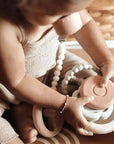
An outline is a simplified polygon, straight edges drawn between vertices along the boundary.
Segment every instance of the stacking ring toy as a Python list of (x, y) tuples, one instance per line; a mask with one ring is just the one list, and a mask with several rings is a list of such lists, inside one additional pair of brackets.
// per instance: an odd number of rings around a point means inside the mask
[(101, 87), (99, 86), (100, 78), (102, 77), (98, 76), (93, 76), (89, 77), (83, 81), (80, 87), (80, 94), (83, 98), (83, 96), (87, 96), (90, 95), (94, 97), (94, 100), (86, 105), (89, 107), (95, 109), (105, 109), (109, 107), (114, 104), (114, 84), (109, 80), (107, 85), (105, 86), (107, 87)]
[[(65, 77), (62, 82), (62, 87), (64, 95), (65, 94), (67, 94), (67, 90), (69, 82), (72, 79), (80, 83), (80, 85), (79, 89), (73, 92), (72, 96), (77, 97), (80, 95), (82, 97), (92, 95), (90, 96), (94, 96), (94, 100), (93, 101), (88, 103), (87, 105), (82, 108), (82, 111), (85, 117), (89, 120), (93, 121), (89, 129), (94, 133), (99, 134), (104, 134), (109, 133), (114, 131), (114, 85), (109, 79), (107, 86), (105, 87), (100, 87), (99, 84), (101, 76), (91, 76), (85, 79), (81, 80), (78, 78), (77, 78), (75, 74), (85, 69), (92, 69), (94, 70), (92, 66), (88, 64), (79, 64), (75, 66), (71, 70), (66, 73)], [(103, 120), (98, 120), (101, 119)]]

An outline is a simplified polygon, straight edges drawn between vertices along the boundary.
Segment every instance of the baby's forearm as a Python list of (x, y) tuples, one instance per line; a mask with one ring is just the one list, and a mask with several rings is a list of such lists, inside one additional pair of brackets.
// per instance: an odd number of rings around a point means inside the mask
[(113, 61), (113, 58), (108, 48), (107, 47), (107, 46), (101, 32), (100, 31), (98, 27), (93, 19), (91, 19), (88, 23), (83, 26), (82, 29), (75, 34), (74, 35), (76, 39), (77, 39), (84, 49), (90, 56), (96, 64), (97, 65), (99, 66), (106, 62), (111, 61), (109, 62)]
[(54, 90), (53, 90), (47, 86), (43, 84), (39, 81), (37, 79), (33, 78), (28, 75), (26, 75), (21, 81), (18, 85), (12, 87), (11, 90), (15, 96), (16, 96), (22, 100), (23, 100), (29, 103), (43, 106), (44, 107), (48, 107), (56, 109), (61, 109), (64, 104), (64, 103), (66, 99), (67, 98), (63, 95), (59, 93)]

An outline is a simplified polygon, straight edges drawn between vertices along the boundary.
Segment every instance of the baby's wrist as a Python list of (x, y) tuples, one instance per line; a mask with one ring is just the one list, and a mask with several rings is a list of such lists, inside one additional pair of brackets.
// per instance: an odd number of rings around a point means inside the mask
[(60, 108), (59, 109), (60, 114), (61, 114), (65, 115), (63, 114), (70, 110), (70, 108), (71, 108), (73, 103), (75, 102), (76, 98), (74, 97), (69, 97), (69, 95), (66, 95), (65, 101), (64, 102)]
[(68, 105), (69, 101), (68, 103), (69, 99), (69, 95), (66, 95), (66, 97), (65, 102), (64, 102), (62, 107), (60, 109), (60, 114), (62, 114), (68, 107)]

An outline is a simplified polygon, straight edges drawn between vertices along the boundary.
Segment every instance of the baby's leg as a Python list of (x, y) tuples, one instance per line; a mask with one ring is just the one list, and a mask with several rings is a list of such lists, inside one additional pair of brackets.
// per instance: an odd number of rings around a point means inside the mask
[(38, 132), (37, 131), (34, 127), (32, 117), (32, 105), (26, 103), (22, 103), (18, 105), (13, 105), (11, 109), (11, 111), (12, 123), (14, 127), (19, 134), (21, 139), (26, 143), (30, 143), (36, 141), (37, 136)]

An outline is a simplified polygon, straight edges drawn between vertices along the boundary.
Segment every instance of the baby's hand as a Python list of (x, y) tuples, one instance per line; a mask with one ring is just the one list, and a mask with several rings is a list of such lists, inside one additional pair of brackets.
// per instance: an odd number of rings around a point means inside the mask
[(82, 107), (86, 104), (94, 99), (92, 96), (88, 96), (86, 97), (82, 97), (78, 98), (70, 97), (68, 101), (68, 106), (66, 110), (65, 110), (63, 114), (64, 116), (65, 121), (71, 125), (72, 125), (75, 130), (79, 133), (83, 135), (90, 136), (94, 135), (92, 134), (94, 133), (88, 130), (88, 129), (90, 125), (90, 122), (87, 121), (83, 115), (82, 111)]
[(100, 67), (102, 74), (101, 80), (100, 81), (100, 85), (101, 87), (105, 87), (107, 85), (109, 78), (114, 84), (114, 62), (109, 62), (105, 63), (101, 66)]

